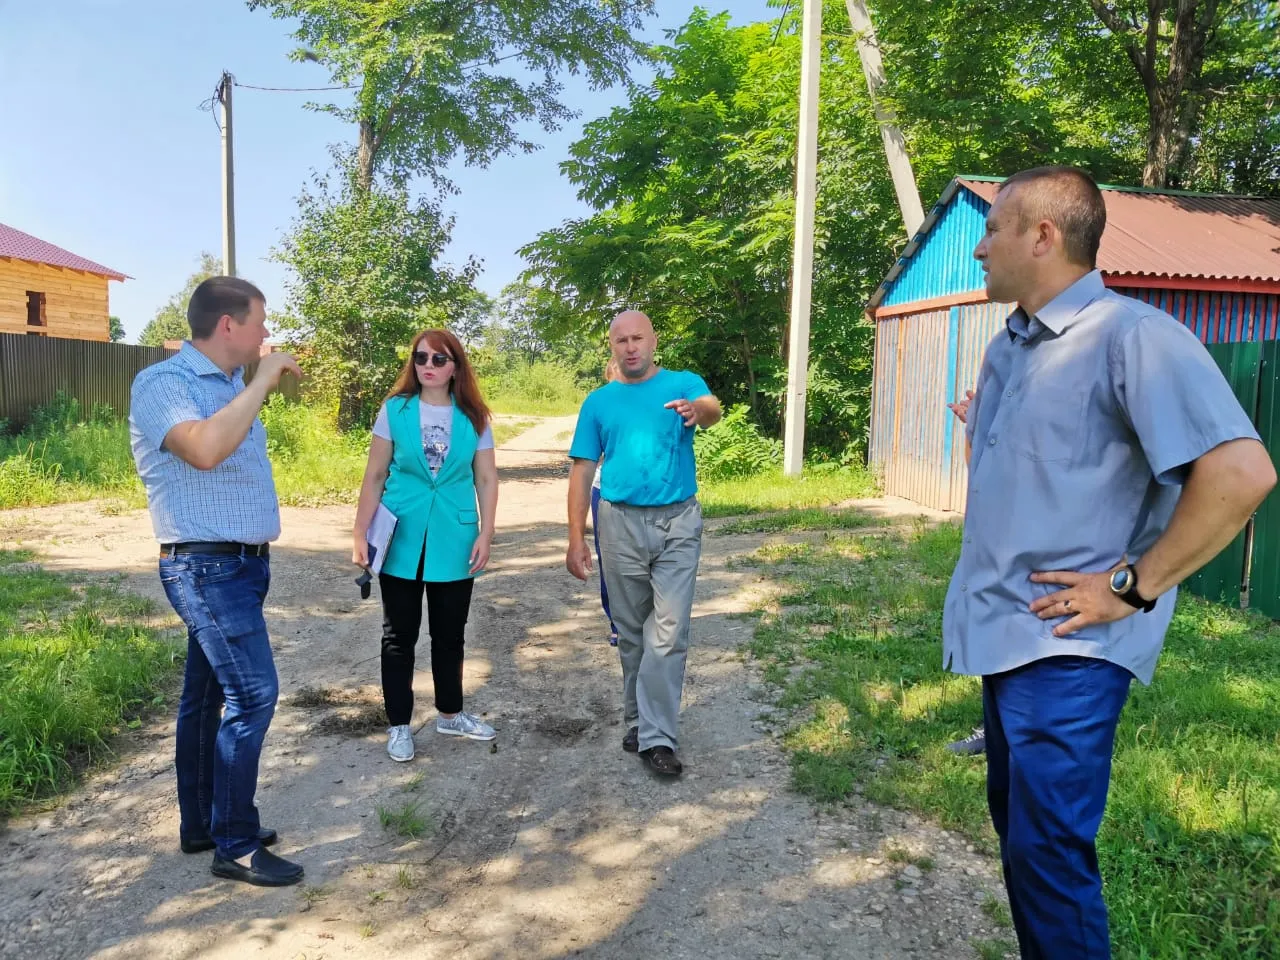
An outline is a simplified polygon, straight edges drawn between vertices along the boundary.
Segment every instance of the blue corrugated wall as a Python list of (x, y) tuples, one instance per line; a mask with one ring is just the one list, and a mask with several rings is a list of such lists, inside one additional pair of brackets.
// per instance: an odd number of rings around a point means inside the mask
[(961, 186), (906, 267), (893, 283), (882, 302), (881, 306), (892, 306), (982, 289), (985, 284), (980, 263), (972, 257), (973, 251), (985, 232), (985, 220), (989, 208), (987, 202)]

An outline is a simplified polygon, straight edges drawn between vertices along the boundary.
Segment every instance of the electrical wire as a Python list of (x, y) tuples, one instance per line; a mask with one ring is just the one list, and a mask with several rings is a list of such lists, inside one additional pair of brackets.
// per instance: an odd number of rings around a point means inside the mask
[(776, 44), (786, 17), (789, 12), (791, 0), (785, 0), (782, 11), (777, 24), (771, 44), (771, 46)]
[(233, 81), (233, 84), (237, 87), (254, 90), (272, 92), (315, 92), (359, 89), (354, 85), (332, 86), (303, 88), (288, 88), (260, 86), (245, 84), (238, 81)]

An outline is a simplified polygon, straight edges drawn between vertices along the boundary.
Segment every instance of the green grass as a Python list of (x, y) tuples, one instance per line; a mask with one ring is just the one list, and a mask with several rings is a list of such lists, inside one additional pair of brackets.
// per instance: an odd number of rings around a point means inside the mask
[(979, 960), (1003, 960), (1007, 957), (1015, 957), (1019, 956), (1016, 944), (1008, 940), (1002, 939), (992, 939), (990, 940), (976, 940), (971, 941)]
[(495, 445), (499, 446), (537, 425), (537, 421), (525, 420), (515, 422), (497, 421), (492, 424)]
[(420, 801), (407, 801), (395, 807), (377, 806), (377, 814), (382, 828), (388, 832), (410, 839), (417, 839), (431, 832), (431, 824), (428, 816), (422, 812)]
[[(1110, 802), (1098, 842), (1117, 958), (1259, 959), (1280, 956), (1280, 627), (1259, 616), (1212, 605), (1183, 594), (1152, 687), (1135, 684), (1117, 736)], [(839, 801), (857, 789), (874, 801), (923, 812), (991, 850), (994, 842), (985, 803), (985, 768), (981, 759), (952, 756), (943, 747), (981, 721), (980, 682), (942, 672), (940, 639), (942, 600), (961, 543), (958, 526), (918, 526), (912, 533), (830, 534), (820, 543), (769, 546), (755, 559), (784, 581), (789, 593), (761, 621), (751, 648), (794, 719), (786, 738), (796, 787), (822, 801)]]
[(480, 387), (487, 404), (496, 413), (522, 415), (557, 416), (577, 414), (587, 391), (580, 387), (573, 371), (555, 363), (543, 360), (532, 362), (514, 360), (480, 372)]
[(876, 482), (869, 472), (857, 468), (838, 469), (807, 467), (799, 478), (785, 477), (780, 471), (772, 470), (747, 478), (704, 482), (699, 484), (699, 496), (705, 516), (713, 517), (828, 506), (849, 499), (876, 496)]
[[(16, 437), (0, 437), (0, 509), (109, 498), (126, 508), (144, 508), (147, 502), (132, 460), (128, 424), (100, 413), (88, 423), (75, 419), (83, 415), (72, 401), (36, 417), (32, 426)], [(276, 395), (264, 407), (260, 417), (267, 429), (269, 454), (280, 502), (287, 505), (312, 505), (355, 501), (367, 461), (368, 433), (341, 434), (328, 424), (322, 412), (305, 404), (291, 404)]]
[(163, 691), (180, 658), (181, 647), (163, 635), (135, 621), (156, 611), (152, 601), (107, 587), (82, 585), (29, 564), (30, 553), (0, 550), (0, 818), (61, 790), (74, 780), (75, 773), (110, 753), (108, 740), (123, 728), (138, 725), (146, 711), (164, 705)]
[(717, 527), (712, 533), (721, 536), (727, 535), (852, 529), (886, 525), (887, 521), (856, 509), (828, 510), (817, 508), (808, 508), (748, 517), (728, 522)]

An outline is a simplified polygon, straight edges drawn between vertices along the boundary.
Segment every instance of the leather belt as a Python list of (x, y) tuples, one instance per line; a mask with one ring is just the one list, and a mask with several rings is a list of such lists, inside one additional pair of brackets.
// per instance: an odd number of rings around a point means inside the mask
[(264, 557), (269, 556), (269, 544), (246, 544), (234, 542), (186, 542), (160, 544), (160, 556), (168, 558), (183, 554), (234, 555), (259, 556)]

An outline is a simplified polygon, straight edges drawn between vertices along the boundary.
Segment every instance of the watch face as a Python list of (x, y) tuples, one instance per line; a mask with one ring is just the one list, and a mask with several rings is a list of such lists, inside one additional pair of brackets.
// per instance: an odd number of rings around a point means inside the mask
[(1110, 587), (1112, 591), (1117, 594), (1124, 594), (1129, 590), (1133, 578), (1132, 573), (1127, 567), (1116, 571), (1112, 575), (1110, 581)]

